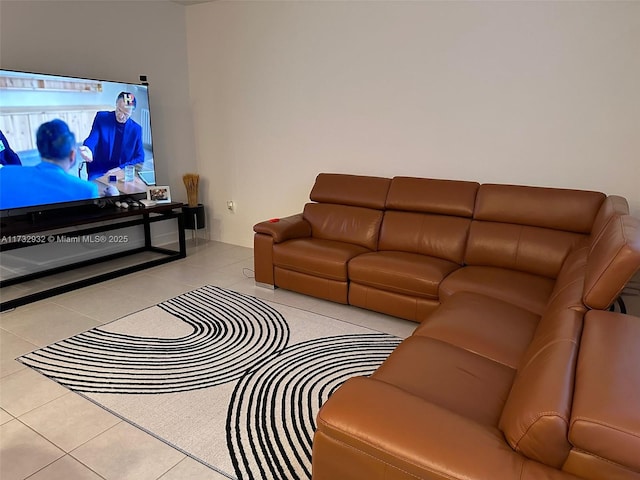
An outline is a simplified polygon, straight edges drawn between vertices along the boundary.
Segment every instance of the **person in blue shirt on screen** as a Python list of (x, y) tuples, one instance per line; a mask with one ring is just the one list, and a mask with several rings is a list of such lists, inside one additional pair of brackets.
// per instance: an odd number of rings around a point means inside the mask
[(145, 158), (142, 139), (142, 127), (130, 118), (136, 107), (137, 101), (134, 95), (128, 92), (121, 92), (116, 99), (116, 111), (99, 111), (95, 116), (91, 131), (80, 150), (81, 157), (87, 162), (88, 180), (99, 178), (114, 169), (123, 168), (128, 165), (143, 163)]
[(33, 166), (6, 165), (0, 168), (0, 209), (6, 209), (91, 199), (99, 197), (98, 187), (92, 182), (81, 179), (71, 173), (76, 162), (75, 136), (64, 121), (56, 119), (49, 122), (44, 123), (38, 128), (36, 136), (37, 147), (41, 157), (41, 162)]
[(0, 129), (0, 165), (22, 165), (21, 161), (18, 155), (13, 151), (8, 142), (5, 136)]

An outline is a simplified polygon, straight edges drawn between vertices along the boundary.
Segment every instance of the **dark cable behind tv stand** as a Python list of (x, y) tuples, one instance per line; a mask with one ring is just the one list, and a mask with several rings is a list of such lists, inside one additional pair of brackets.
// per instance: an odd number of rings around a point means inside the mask
[[(46, 211), (35, 217), (31, 215), (3, 219), (0, 234), (0, 252), (32, 247), (48, 243), (55, 243), (60, 240), (71, 243), (91, 242), (94, 237), (109, 239), (109, 235), (97, 235), (107, 232), (135, 226), (142, 226), (144, 234), (144, 246), (131, 248), (85, 260), (5, 279), (0, 280), (1, 289), (56, 274), (145, 252), (154, 252), (158, 257), (111, 270), (105, 273), (90, 274), (86, 277), (5, 300), (4, 294), (0, 306), (0, 311), (6, 310), (103, 281), (186, 257), (185, 230), (181, 203), (174, 202), (145, 208), (120, 209), (113, 206), (102, 208), (92, 205), (66, 210), (62, 216), (62, 211)], [(151, 223), (175, 219), (177, 223), (179, 250), (175, 250), (154, 246), (151, 237)]]

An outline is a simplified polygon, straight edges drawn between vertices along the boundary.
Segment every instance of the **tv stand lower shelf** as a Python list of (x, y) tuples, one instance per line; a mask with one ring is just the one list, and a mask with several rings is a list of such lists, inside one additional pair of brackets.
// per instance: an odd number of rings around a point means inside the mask
[[(6, 295), (1, 291), (0, 311), (5, 311), (39, 300), (176, 260), (186, 257), (185, 228), (181, 203), (171, 203), (151, 207), (127, 210), (109, 209), (102, 211), (81, 212), (34, 222), (26, 221), (9, 222), (3, 226), (1, 234), (0, 252), (34, 247), (48, 243), (62, 242), (67, 243), (94, 243), (125, 240), (117, 231), (129, 227), (142, 226), (144, 234), (144, 245), (121, 249), (116, 252), (97, 256), (92, 258), (0, 280), (0, 289), (7, 291), (11, 286), (24, 286), (28, 282), (75, 270), (86, 269), (86, 274), (77, 279), (65, 280), (33, 290), (26, 288), (17, 296), (15, 287), (12, 295)], [(151, 224), (174, 219), (177, 221), (178, 250), (152, 245)], [(108, 262), (116, 263), (116, 259), (121, 266), (109, 267)], [(104, 271), (94, 266), (104, 264)], [(87, 227), (78, 229), (81, 224)], [(125, 263), (122, 259), (129, 259)]]

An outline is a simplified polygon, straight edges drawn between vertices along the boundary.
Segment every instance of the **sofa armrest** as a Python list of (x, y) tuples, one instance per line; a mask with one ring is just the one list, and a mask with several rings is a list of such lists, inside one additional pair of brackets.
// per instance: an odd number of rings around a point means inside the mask
[(283, 218), (276, 220), (278, 221), (269, 220), (258, 223), (253, 228), (254, 232), (271, 236), (273, 239), (274, 243), (280, 243), (290, 239), (307, 237), (311, 236), (311, 225), (303, 218), (302, 213)]
[(331, 478), (346, 480), (364, 479), (371, 480), (416, 478), (431, 479), (473, 479), (502, 480), (544, 478), (551, 480), (572, 479), (576, 477), (527, 459), (511, 449), (498, 429), (479, 424), (387, 383), (364, 377), (356, 377), (345, 382), (322, 407), (318, 415), (312, 455), (314, 480), (327, 480)]
[(583, 300), (584, 304), (592, 309), (605, 310), (614, 302), (628, 282), (640, 268), (640, 219), (627, 215), (615, 216), (609, 221), (591, 247), (587, 260)]

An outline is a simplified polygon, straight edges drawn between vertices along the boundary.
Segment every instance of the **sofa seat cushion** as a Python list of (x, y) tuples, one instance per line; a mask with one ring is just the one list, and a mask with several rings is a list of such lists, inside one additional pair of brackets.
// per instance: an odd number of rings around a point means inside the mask
[(592, 310), (586, 314), (577, 367), (569, 440), (577, 449), (626, 468), (640, 474), (640, 349), (640, 323), (637, 317), (615, 313)]
[(328, 240), (309, 238), (290, 240), (273, 246), (273, 262), (276, 267), (301, 273), (339, 281), (347, 281), (347, 265), (350, 259), (356, 256), (371, 251), (364, 247), (347, 243)]
[(507, 302), (539, 315), (543, 313), (554, 287), (555, 281), (549, 278), (523, 272), (495, 267), (479, 266), (467, 266), (457, 270), (444, 279), (440, 286), (439, 296), (442, 303), (454, 293), (465, 291), (478, 293)]
[(533, 337), (540, 318), (536, 314), (506, 302), (480, 294), (469, 292), (459, 292), (450, 297), (415, 330), (414, 334), (440, 340), (477, 354), (512, 368), (517, 369), (524, 354)]
[(414, 335), (404, 340), (372, 375), (374, 379), (391, 384), (414, 395), (481, 424), (493, 427), (497, 426), (504, 404), (508, 396), (515, 374), (515, 370), (506, 366), (452, 345), (432, 338)]
[(446, 276), (461, 267), (453, 262), (434, 257), (413, 253), (393, 251), (379, 251), (360, 255), (350, 261), (348, 268), (349, 278), (353, 282), (379, 289), (412, 296), (437, 299), (440, 284)]

